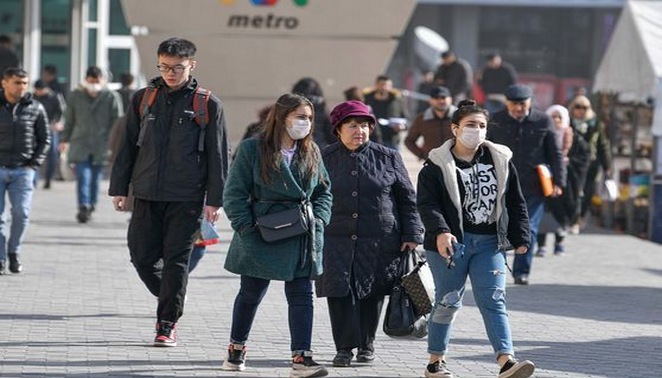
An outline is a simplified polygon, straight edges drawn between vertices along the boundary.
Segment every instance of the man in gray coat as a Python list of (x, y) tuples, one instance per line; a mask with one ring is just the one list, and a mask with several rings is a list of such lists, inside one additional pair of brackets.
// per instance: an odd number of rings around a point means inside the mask
[(77, 187), (78, 210), (77, 217), (78, 223), (85, 223), (89, 220), (97, 202), (100, 182), (103, 174), (103, 167), (108, 155), (108, 141), (110, 132), (115, 122), (123, 113), (121, 97), (115, 92), (108, 90), (104, 84), (105, 80), (102, 72), (99, 67), (92, 66), (87, 69), (85, 81), (69, 96), (65, 118), (65, 128), (62, 133), (59, 148), (61, 153), (68, 147), (68, 161), (75, 164)]

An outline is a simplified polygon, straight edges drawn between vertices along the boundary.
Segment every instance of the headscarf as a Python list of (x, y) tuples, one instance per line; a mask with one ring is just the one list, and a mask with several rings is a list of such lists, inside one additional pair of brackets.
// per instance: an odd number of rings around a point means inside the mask
[(569, 113), (568, 109), (561, 105), (556, 104), (549, 107), (546, 111), (547, 115), (551, 116), (556, 113), (560, 114), (561, 118), (561, 124), (558, 126), (555, 122), (557, 143), (559, 146), (563, 146), (563, 139), (566, 131), (570, 126), (570, 122)]

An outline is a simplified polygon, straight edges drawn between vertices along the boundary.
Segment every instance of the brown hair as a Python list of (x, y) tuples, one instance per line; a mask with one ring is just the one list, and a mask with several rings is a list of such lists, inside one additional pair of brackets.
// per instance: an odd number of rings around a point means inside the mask
[[(288, 116), (300, 106), (308, 106), (311, 110), (314, 120), (314, 106), (307, 98), (301, 95), (288, 93), (280, 96), (276, 102), (272, 107), (264, 123), (264, 129), (260, 139), (261, 163), (261, 177), (266, 184), (271, 182), (272, 174), (280, 171), (280, 166), (283, 159), (281, 151), (282, 140), (286, 132), (286, 120)], [(298, 163), (301, 170), (305, 175), (306, 180), (310, 181), (317, 172), (317, 167), (321, 159), (319, 150), (312, 138), (314, 127), (314, 123), (310, 133), (305, 137), (298, 141), (298, 149), (294, 158)]]

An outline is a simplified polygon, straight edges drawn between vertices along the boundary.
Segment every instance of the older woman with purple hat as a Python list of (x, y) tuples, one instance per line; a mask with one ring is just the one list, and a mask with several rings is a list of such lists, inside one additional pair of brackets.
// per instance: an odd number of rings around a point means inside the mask
[(357, 349), (356, 362), (369, 363), (374, 360), (374, 342), (382, 307), (384, 295), (389, 293), (397, 277), (399, 259), (403, 251), (416, 248), (421, 242), (424, 230), (416, 207), (416, 195), (401, 157), (397, 151), (372, 142), (369, 137), (377, 122), (364, 102), (347, 101), (335, 106), (330, 115), (334, 134), (340, 139), (322, 150), (322, 156), (330, 177), (332, 193), (334, 197), (331, 220), (325, 231), (323, 273), (316, 283), (316, 292), (319, 297), (327, 297), (333, 335), (337, 353), (332, 364), (337, 367), (349, 367)]

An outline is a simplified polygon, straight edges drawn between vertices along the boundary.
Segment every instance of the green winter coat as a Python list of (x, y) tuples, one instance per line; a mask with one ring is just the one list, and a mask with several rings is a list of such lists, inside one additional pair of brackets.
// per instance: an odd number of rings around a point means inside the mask
[[(332, 198), (328, 175), (321, 158), (317, 169), (319, 173), (312, 178), (311, 182), (306, 184), (305, 196), (310, 198), (316, 220), (315, 233), (316, 243), (313, 257), (308, 253), (302, 267), (301, 249), (305, 242), (304, 236), (291, 238), (280, 242), (268, 244), (263, 241), (255, 225), (255, 217), (284, 210), (283, 205), (274, 206), (263, 203), (254, 203), (253, 199), (264, 201), (299, 201), (304, 195), (302, 181), (304, 174), (297, 169), (296, 154), (290, 166), (282, 161), (280, 172), (273, 174), (271, 182), (267, 184), (261, 178), (259, 139), (252, 138), (244, 141), (239, 145), (236, 157), (232, 165), (224, 188), (223, 199), (223, 208), (235, 231), (225, 263), (225, 269), (236, 274), (271, 280), (289, 281), (299, 277), (315, 277), (322, 274), (323, 229), (330, 222)], [(311, 257), (315, 258), (317, 264), (311, 264)], [(297, 206), (293, 203), (290, 207)]]
[(73, 163), (89, 161), (91, 155), (93, 165), (104, 165), (109, 154), (108, 140), (110, 132), (115, 122), (123, 113), (121, 97), (115, 92), (108, 90), (102, 90), (97, 97), (90, 97), (81, 87), (71, 93), (67, 100), (67, 108), (65, 114), (65, 128), (61, 135), (61, 141), (70, 143), (68, 155), (68, 160)]

